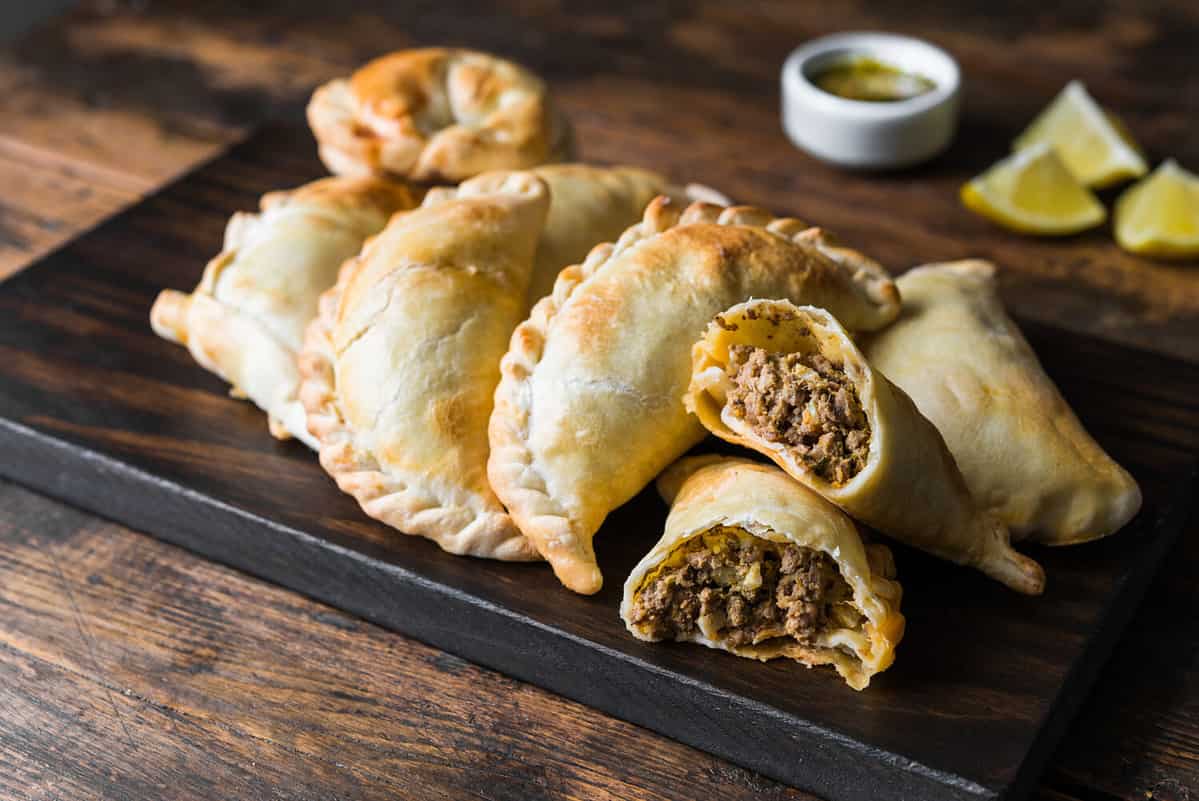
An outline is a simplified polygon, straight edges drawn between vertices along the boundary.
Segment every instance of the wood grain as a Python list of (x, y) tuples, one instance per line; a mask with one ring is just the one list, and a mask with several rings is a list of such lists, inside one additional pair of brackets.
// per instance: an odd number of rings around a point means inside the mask
[(15, 271), (33, 254), (45, 252), (75, 231), (66, 220), (93, 220), (110, 215), (137, 199), (139, 192), (95, 174), (86, 174), (37, 157), (0, 141), (0, 184), (6, 191), (0, 199), (0, 279)]
[[(691, 749), (246, 576), (11, 485), (0, 485), (0, 694), (5, 724), (0, 740), (0, 798), (28, 801), (159, 801), (168, 787), (172, 798), (206, 801), (226, 798), (353, 799), (394, 798), (399, 787), (411, 798), (572, 799), (812, 799)], [(1199, 630), (1172, 624), (1175, 613), (1196, 614), (1190, 567), (1199, 556), (1199, 539), (1187, 538), (1179, 546), (1136, 617), (1080, 719), (1072, 726), (1036, 798), (1040, 801), (1092, 801), (1115, 798), (1190, 801), (1189, 789), (1199, 784), (1196, 738)], [(412, 744), (436, 742), (460, 755), (461, 770), (436, 769)], [(504, 748), (491, 751), (477, 741), (483, 719), (505, 737)], [(1145, 659), (1157, 666), (1152, 681), (1145, 681)], [(548, 728), (555, 738), (533, 735)]]
[(756, 779), (752, 774), (562, 699), (314, 603), (8, 485), (0, 488), (0, 503), (11, 521), (0, 529), (0, 703), (5, 723), (0, 739), (0, 797), (48, 799), (305, 799), (480, 798), (685, 799), (695, 790), (728, 799), (803, 799), (812, 797)]
[(1119, 645), (1079, 718), (1073, 723), (1044, 780), (1045, 785), (1085, 799), (1123, 798), (1191, 801), (1199, 797), (1199, 625), (1199, 596), (1195, 589), (1195, 566), (1199, 564), (1199, 539), (1193, 527), (1180, 540)]
[[(263, 3), (254, 17), (232, 2), (84, 2), (79, 11), (0, 56), (0, 153), (17, 167), (36, 165), (20, 197), (9, 194), (0, 210), (0, 224), (18, 220), (26, 197), (39, 208), (33, 230), (18, 222), (19, 239), (0, 248), (0, 275), (106, 215), (110, 209), (73, 200), (81, 186), (111, 185), (129, 201), (235, 138), (253, 121), (281, 106), (298, 84), (344, 70), (363, 58), (409, 41), (409, 30), (436, 41), (491, 43), (508, 53), (533, 50), (538, 64), (560, 67), (557, 84), (570, 80), (576, 60), (584, 73), (609, 60), (613, 71), (659, 69), (641, 48), (676, 39), (700, 62), (715, 61), (719, 69), (767, 82), (774, 76), (771, 55), (793, 45), (792, 37), (859, 25), (925, 31), (954, 49), (975, 81), (968, 102), (984, 110), (965, 132), (996, 149), (1069, 75), (1083, 76), (1102, 99), (1118, 106), (1158, 157), (1172, 153), (1194, 168), (1196, 139), (1188, 133), (1199, 99), (1192, 49), (1198, 12), (1192, 4), (958, 4), (922, 2), (891, 9), (846, 3), (832, 8), (790, 2), (731, 7), (640, 4), (631, 18), (616, 6), (539, 3), (506, 8), (516, 19), (470, 21), (453, 5), (384, 8), (384, 3), (343, 5), (331, 16), (323, 3)], [(1199, 537), (1189, 536), (1178, 547), (1051, 768), (1040, 798), (1108, 801), (1112, 798), (1192, 799), (1199, 784), (1199, 693), (1193, 580)], [(1075, 301), (1072, 273), (1050, 263), (1046, 291), (1019, 300), (1047, 319), (1079, 317), (1087, 328), (1119, 340), (1129, 329), (1144, 328), (1136, 339), (1195, 360), (1199, 339), (1187, 333), (1193, 325), (1193, 282), (1187, 270), (1102, 269), (1082, 302)], [(158, 787), (197, 776), (211, 789), (219, 772), (193, 748), (192, 758), (148, 759), (137, 785), (119, 771), (63, 794), (37, 785), (36, 798), (160, 798)], [(52, 708), (29, 708), (30, 719), (72, 740), (76, 748), (101, 753), (107, 746), (106, 708), (98, 704), (94, 728), (85, 729)], [(702, 753), (680, 747), (679, 758), (698, 766), (678, 798), (733, 793), (702, 778), (724, 770)], [(686, 146), (685, 167), (729, 156), (685, 127), (657, 150)], [(620, 782), (620, 765), (662, 738), (635, 728), (619, 743), (609, 782)], [(252, 614), (265, 585), (230, 573), (242, 589), (224, 611), (233, 620)], [(58, 748), (31, 763), (51, 782), (77, 768), (70, 749)], [(619, 109), (622, 97), (597, 77), (582, 86)], [(579, 96), (571, 113), (605, 120), (614, 113)], [(55, 506), (42, 501), (23, 507), (34, 532)], [(590, 755), (567, 742), (573, 770), (591, 774)], [(142, 733), (169, 754), (177, 746), (161, 727)], [(295, 789), (304, 765), (294, 763), (275, 787)], [(41, 689), (35, 670), (13, 680), (35, 697)], [(28, 798), (31, 790), (19, 783), (0, 786), (0, 797)], [(577, 797), (569, 781), (532, 797)], [(67, 695), (96, 696), (99, 684), (81, 681)], [(155, 543), (113, 526), (107, 537), (144, 543)], [(770, 783), (746, 774), (734, 780), (765, 793)], [(384, 634), (397, 652), (419, 646), (394, 635)], [(180, 643), (197, 632), (181, 611)], [(338, 797), (336, 781), (312, 793), (314, 797)], [(167, 547), (161, 559), (178, 563), (189, 557)], [(734, 119), (727, 109), (708, 105), (714, 120)], [(618, 148), (636, 150), (639, 136), (627, 133)], [(796, 154), (788, 172), (800, 172), (812, 164)], [(443, 798), (450, 790), (429, 786), (420, 795)], [(83, 559), (89, 553), (64, 547), (64, 559)], [(440, 729), (446, 722), (430, 715), (425, 725)], [(0, 521), (11, 519), (12, 509), (0, 504)], [(147, 590), (127, 576), (131, 592)], [(666, 66), (667, 78), (678, 79), (678, 68)], [(579, 714), (611, 721), (598, 713), (582, 709)], [(717, 68), (697, 69), (705, 81)], [(655, 112), (641, 103), (636, 116)]]
[[(513, 565), (448, 557), (427, 541), (402, 536), (363, 517), (350, 498), (338, 492), (304, 447), (271, 439), (252, 405), (231, 399), (217, 379), (196, 369), (186, 351), (154, 337), (145, 319), (160, 286), (189, 286), (229, 215), (269, 188), (320, 174), (308, 132), (296, 124), (267, 126), (244, 143), (0, 286), (0, 441), (12, 456), (0, 473), (431, 643), (804, 787), (847, 799), (871, 798), (878, 782), (923, 799), (1022, 797), (1088, 686), (1181, 520), (1199, 428), (1190, 390), (1199, 383), (1199, 368), (1034, 324), (1028, 331), (1044, 362), (1091, 431), (1137, 477), (1147, 494), (1147, 510), (1121, 535), (1084, 548), (1037, 550), (1051, 577), (1047, 596), (1021, 598), (982, 577), (900, 548), (898, 555), (909, 629), (897, 664), (863, 693), (852, 693), (829, 671), (796, 672), (794, 665), (752, 663), (691, 646), (645, 646), (629, 638), (617, 616), (619, 579), (593, 597), (563, 591), (544, 565)], [(665, 509), (650, 490), (612, 515), (596, 540), (601, 566), (608, 576), (623, 577), (659, 534)], [(1134, 377), (1172, 374), (1170, 386), (1145, 388)]]

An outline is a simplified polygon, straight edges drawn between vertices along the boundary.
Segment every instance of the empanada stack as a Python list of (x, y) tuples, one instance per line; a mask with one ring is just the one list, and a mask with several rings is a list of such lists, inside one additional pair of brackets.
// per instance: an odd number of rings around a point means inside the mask
[(683, 402), (716, 437), (761, 453), (799, 481), (859, 520), (895, 538), (940, 557), (976, 568), (1020, 592), (1039, 595), (1045, 576), (1039, 564), (1011, 549), (1009, 531), (997, 516), (976, 504), (939, 431), (919, 412), (907, 395), (870, 366), (840, 322), (826, 309), (791, 304), (788, 300), (755, 300), (733, 306), (716, 317), (692, 351), (690, 380)]
[(228, 223), (222, 252), (208, 263), (198, 286), (189, 295), (173, 290), (162, 290), (151, 310), (151, 325), (159, 336), (186, 346), (199, 364), (231, 383), (233, 394), (250, 399), (267, 413), (271, 433), (278, 438), (297, 437), (314, 448), (316, 443), (308, 434), (304, 412), (296, 396), (299, 380), (296, 362), (306, 325), (316, 314), (319, 296), (333, 284), (343, 261), (357, 253), (366, 239), (382, 229), (393, 212), (415, 206), (416, 196), (406, 185), (381, 179), (332, 177), (318, 180), (293, 190), (271, 192), (262, 197), (260, 214), (237, 212)]
[[(460, 48), (425, 48), (388, 54), (316, 90), (307, 109), (320, 157), (336, 176), (263, 197), (260, 214), (234, 214), (221, 251), (191, 294), (165, 289), (151, 310), (153, 327), (266, 411), (273, 435), (298, 437), (319, 452), (320, 465), (366, 514), (404, 533), (427, 537), (449, 553), (507, 560), (545, 559), (570, 591), (595, 594), (603, 583), (592, 540), (608, 515), (655, 480), (671, 509), (661, 537), (626, 580), (620, 615), (635, 638), (694, 642), (753, 659), (790, 658), (807, 665), (831, 665), (856, 690), (892, 663), (905, 626), (891, 551), (865, 538), (857, 523), (956, 563), (972, 566), (1022, 593), (1041, 593), (1044, 571), (1010, 545), (1012, 538), (1057, 545), (1104, 537), (1125, 525), (1141, 506), (1138, 485), (1084, 430), (999, 302), (992, 265), (977, 261), (925, 266), (894, 282), (882, 266), (812, 226), (753, 207), (686, 201), (691, 193), (648, 169), (562, 163), (574, 148), (571, 129), (539, 77), (502, 58)], [(723, 456), (681, 457), (709, 433), (770, 459), (774, 465)]]
[(899, 311), (898, 293), (880, 266), (856, 254), (851, 268), (823, 253), (825, 241), (798, 220), (775, 217), (760, 209), (695, 203), (685, 209), (663, 196), (650, 204), (642, 221), (625, 232), (616, 243), (597, 246), (583, 263), (563, 270), (551, 294), (536, 304), (528, 320), (517, 327), (504, 360), (490, 427), (491, 453), (488, 470), (491, 484), (519, 526), (553, 567), (562, 584), (580, 593), (595, 593), (603, 583), (591, 540), (608, 513), (625, 502), (704, 436), (704, 429), (681, 405), (690, 375), (689, 349), (713, 315), (750, 296), (784, 297), (829, 308), (855, 330), (874, 330), (893, 320)]
[(487, 484), (486, 467), (488, 452), (487, 428), (502, 355), (511, 332), (523, 315), (538, 242), (550, 202), (545, 183), (531, 174), (519, 172), (480, 176), (449, 192), (430, 194), (420, 208), (397, 216), (342, 269), (337, 285), (322, 297), (319, 316), (310, 325), (300, 363), (303, 379), (300, 396), (308, 415), (308, 428), (319, 443), (320, 463), (342, 490), (354, 496), (365, 513), (405, 533), (427, 537), (449, 552), (509, 560), (538, 558)]

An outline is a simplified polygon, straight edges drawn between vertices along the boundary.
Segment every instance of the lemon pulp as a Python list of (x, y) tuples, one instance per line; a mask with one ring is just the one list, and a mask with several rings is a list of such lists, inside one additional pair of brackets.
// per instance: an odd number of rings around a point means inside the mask
[(1106, 211), (1094, 194), (1077, 181), (1053, 147), (1046, 143), (1039, 143), (1019, 151), (997, 163), (962, 187), (961, 200), (968, 208), (1008, 228), (1025, 233), (1044, 235), (1068, 235), (1099, 225), (1106, 219)]
[(1147, 171), (1147, 165), (1124, 125), (1114, 114), (1101, 108), (1078, 81), (1071, 81), (1014, 142), (1014, 149), (1019, 150), (1041, 143), (1048, 143), (1056, 149), (1068, 169), (1081, 183), (1089, 187), (1109, 186), (1126, 179), (1143, 176)]
[(1115, 208), (1115, 236), (1121, 247), (1134, 253), (1167, 258), (1186, 258), (1199, 256), (1199, 177), (1183, 169), (1172, 159), (1166, 161), (1148, 177), (1130, 187), (1117, 200)]

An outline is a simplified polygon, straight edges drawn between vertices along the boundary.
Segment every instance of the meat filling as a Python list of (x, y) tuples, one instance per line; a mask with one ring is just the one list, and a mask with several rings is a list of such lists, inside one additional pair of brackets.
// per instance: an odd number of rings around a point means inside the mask
[(817, 637), (831, 624), (844, 625), (860, 617), (847, 603), (853, 594), (829, 555), (812, 549), (739, 535), (735, 529), (719, 528), (685, 543), (643, 586), (633, 603), (632, 622), (656, 639), (676, 639), (690, 637), (697, 629), (719, 632), (719, 637), (733, 646), (742, 647), (785, 636), (807, 646), (815, 645)]
[(856, 389), (842, 367), (819, 354), (789, 353), (770, 353), (761, 348), (742, 345), (730, 346), (727, 372), (732, 384), (727, 403), (733, 415), (746, 421), (755, 433), (772, 442), (784, 444), (821, 479), (836, 486), (846, 483), (862, 470), (868, 458), (871, 430)]

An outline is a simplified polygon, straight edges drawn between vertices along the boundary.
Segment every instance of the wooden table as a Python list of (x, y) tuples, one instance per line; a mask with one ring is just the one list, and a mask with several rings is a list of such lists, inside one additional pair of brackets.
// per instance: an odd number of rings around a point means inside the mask
[[(499, 798), (808, 798), (712, 757), (376, 627), (12, 485), (0, 483), (0, 797), (7, 799)], [(1189, 168), (1199, 168), (1199, 141), (1192, 131), (1199, 107), (1199, 6), (1181, 2), (1142, 12), (1135, 4), (1072, 2), (1065, 7), (918, 4), (892, 12), (780, 2), (753, 7), (708, 2), (692, 8), (638, 4), (625, 15), (597, 11), (587, 2), (510, 2), (503, 16), (470, 15), (462, 2), (344, 4), (268, 1), (247, 17), (233, 2), (91, 2), (0, 54), (0, 276), (11, 272), (224, 146), (262, 117), (293, 105), (316, 83), (378, 53), (416, 41), (476, 44), (515, 54), (546, 74), (584, 81), (593, 59), (616, 59), (634, 76), (655, 69), (645, 45), (694, 55), (698, 103), (704, 80), (773, 80), (783, 55), (798, 39), (841, 28), (887, 28), (923, 34), (953, 49), (970, 75), (1026, 79), (1049, 97), (1067, 77), (1080, 77), (1124, 112), (1154, 156), (1175, 155)], [(1199, 566), (1199, 531), (1180, 541), (1045, 776), (1039, 799), (1199, 799), (1199, 599), (1193, 573)], [(1199, 362), (1199, 275), (1182, 266), (1058, 264), (1015, 275), (1021, 313)], [(989, 98), (986, 109), (1007, 118), (967, 117), (963, 134), (996, 149), (1035, 110)], [(617, 101), (619, 92), (597, 85), (596, 103)]]

